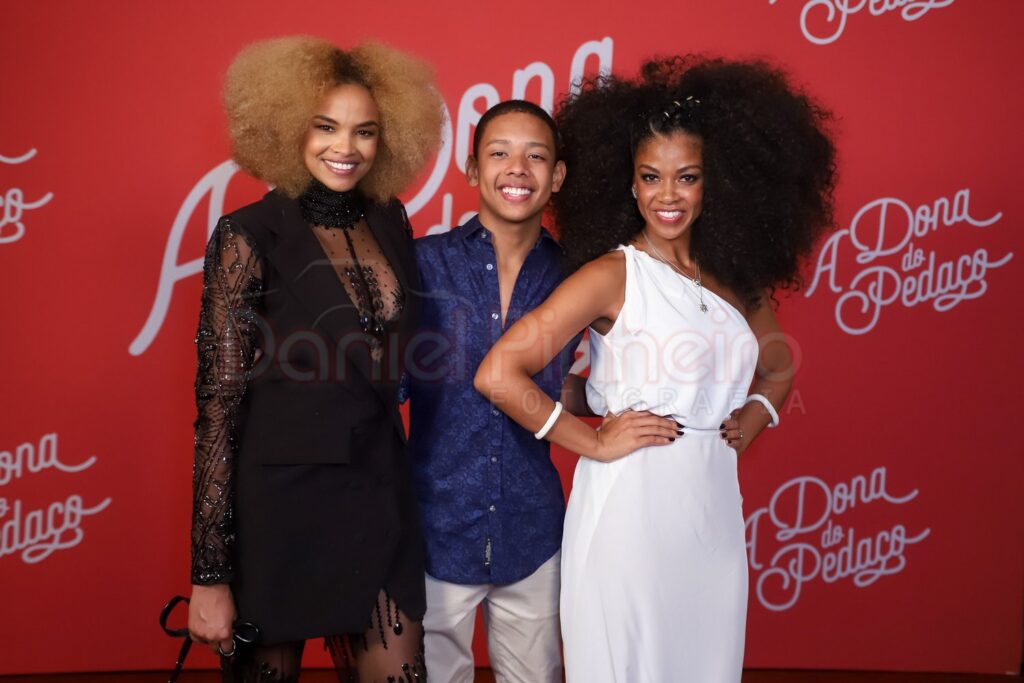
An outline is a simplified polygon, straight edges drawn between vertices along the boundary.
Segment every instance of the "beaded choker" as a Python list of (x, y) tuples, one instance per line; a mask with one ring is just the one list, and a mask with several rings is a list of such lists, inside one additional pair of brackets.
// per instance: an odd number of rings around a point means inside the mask
[(333, 191), (314, 178), (309, 187), (299, 198), (303, 218), (311, 225), (349, 230), (365, 216), (365, 205), (362, 196), (355, 190), (343, 192)]

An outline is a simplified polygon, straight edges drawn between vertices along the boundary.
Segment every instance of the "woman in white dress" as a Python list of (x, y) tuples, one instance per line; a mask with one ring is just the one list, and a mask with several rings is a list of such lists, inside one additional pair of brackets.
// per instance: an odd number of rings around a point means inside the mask
[[(568, 681), (738, 683), (742, 670), (747, 592), (744, 522), (737, 476), (737, 458), (767, 426), (774, 426), (791, 384), (792, 355), (776, 323), (770, 293), (799, 283), (799, 264), (831, 223), (835, 150), (824, 128), (829, 115), (789, 85), (782, 73), (763, 63), (727, 62), (690, 57), (647, 63), (636, 81), (607, 77), (585, 82), (580, 95), (564, 103), (557, 114), (569, 174), (555, 203), (561, 238), (576, 271), (546, 302), (512, 327), (480, 365), (475, 386), (521, 425), (580, 455), (566, 517), (562, 555), (561, 619)], [(591, 368), (585, 397), (593, 414), (607, 416), (597, 431), (543, 395), (530, 378), (579, 330), (590, 327)]]

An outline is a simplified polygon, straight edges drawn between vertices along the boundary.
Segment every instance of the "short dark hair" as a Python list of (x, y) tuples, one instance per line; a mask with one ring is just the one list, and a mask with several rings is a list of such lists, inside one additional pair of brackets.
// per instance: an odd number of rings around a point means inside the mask
[(472, 151), (475, 158), (478, 154), (478, 150), (487, 126), (493, 119), (506, 114), (517, 113), (523, 113), (531, 115), (539, 119), (550, 129), (554, 146), (553, 153), (557, 162), (560, 145), (560, 139), (557, 126), (551, 115), (541, 107), (534, 103), (519, 99), (512, 99), (498, 103), (487, 110), (481, 117), (476, 126), (474, 131)]

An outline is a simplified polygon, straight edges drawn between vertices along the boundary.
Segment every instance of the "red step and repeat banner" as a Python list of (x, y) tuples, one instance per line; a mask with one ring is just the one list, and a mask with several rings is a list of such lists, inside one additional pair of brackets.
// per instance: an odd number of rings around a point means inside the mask
[[(684, 0), (672, 3), (576, 2), (497, 5), (475, 2), (109, 2), (5, 0), (0, 8), (0, 356), (3, 366), (0, 399), (0, 673), (165, 668), (178, 648), (157, 629), (156, 612), (170, 594), (187, 591), (196, 323), (204, 242), (218, 216), (257, 198), (266, 189), (231, 165), (219, 95), (224, 69), (242, 45), (281, 34), (316, 34), (347, 46), (372, 36), (433, 61), (450, 118), (438, 160), (404, 197), (418, 235), (447, 230), (472, 212), (475, 200), (462, 175), (474, 124), (489, 104), (524, 96), (550, 108), (577, 77), (601, 69), (630, 74), (647, 55), (689, 52), (772, 59), (835, 111), (841, 175), (836, 232), (815, 252), (802, 291), (782, 298), (779, 315), (799, 361), (795, 384), (778, 429), (767, 434), (741, 459), (751, 587), (746, 662), (749, 667), (1011, 672), (1020, 666), (1024, 566), (1020, 381), (1024, 360), (1018, 345), (1022, 328), (1024, 193), (1020, 189), (1024, 4), (1016, 0)], [(567, 483), (575, 458), (555, 453)], [(200, 648), (191, 664), (210, 667), (215, 660)], [(326, 664), (325, 654), (310, 647), (308, 663)]]

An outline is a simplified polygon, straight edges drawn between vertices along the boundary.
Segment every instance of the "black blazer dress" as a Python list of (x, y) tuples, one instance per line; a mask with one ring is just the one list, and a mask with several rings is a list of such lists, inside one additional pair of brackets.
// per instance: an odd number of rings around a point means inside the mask
[(398, 409), (398, 390), (406, 347), (418, 321), (418, 280), (410, 230), (403, 205), (395, 200), (387, 205), (367, 204), (366, 223), (406, 296), (398, 319), (389, 323), (381, 340), (367, 334), (358, 310), (296, 201), (274, 190), (260, 201), (221, 218), (209, 243), (204, 266), (204, 294), (197, 342), (199, 355), (192, 539), (192, 582), (199, 584), (230, 583), (240, 618), (257, 624), (265, 644), (365, 631), (379, 591), (384, 590), (410, 619), (421, 620), (425, 611), (423, 545), (405, 447), (405, 432)]

